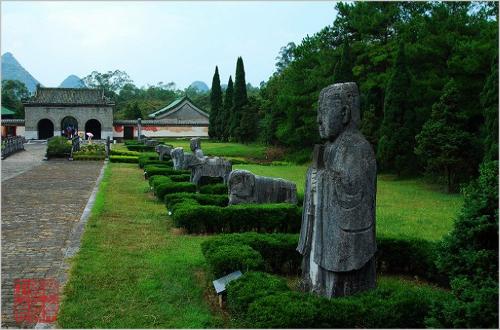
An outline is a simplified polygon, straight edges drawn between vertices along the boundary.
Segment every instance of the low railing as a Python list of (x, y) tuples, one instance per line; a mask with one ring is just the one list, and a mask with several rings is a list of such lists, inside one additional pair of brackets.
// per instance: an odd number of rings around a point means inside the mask
[(24, 150), (24, 144), (25, 140), (23, 136), (15, 136), (13, 137), (9, 137), (2, 139), (1, 159), (4, 159), (10, 155), (20, 150)]

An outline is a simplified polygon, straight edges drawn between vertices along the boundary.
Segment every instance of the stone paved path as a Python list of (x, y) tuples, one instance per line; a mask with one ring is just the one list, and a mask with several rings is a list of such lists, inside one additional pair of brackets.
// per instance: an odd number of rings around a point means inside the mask
[(35, 324), (15, 324), (13, 316), (13, 287), (14, 279), (53, 278), (60, 278), (61, 271), (64, 267), (64, 251), (69, 242), (70, 233), (75, 223), (77, 223), (84, 209), (104, 162), (53, 160), (46, 162), (38, 162), (38, 158), (30, 164), (29, 155), (25, 154), (25, 161), (18, 161), (25, 168), (30, 168), (22, 173), (5, 180), (3, 179), (4, 169), (6, 174), (16, 174), (14, 170), (8, 170), (7, 162), (16, 160), (10, 157), (2, 161), (2, 196), (1, 251), (2, 263), (1, 267), (2, 283), (1, 293), (2, 311), (2, 327), (33, 327)]
[(24, 144), (25, 150), (16, 152), (16, 153), (11, 155), (4, 160), (1, 161), (2, 169), (1, 174), (1, 180), (2, 182), (18, 175), (24, 172), (42, 164), (44, 155), (46, 150), (47, 146), (46, 144)]

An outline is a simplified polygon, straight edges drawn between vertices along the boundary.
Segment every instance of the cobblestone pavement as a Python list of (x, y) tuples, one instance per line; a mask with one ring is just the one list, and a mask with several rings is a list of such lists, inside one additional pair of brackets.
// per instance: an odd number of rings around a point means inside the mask
[[(64, 267), (64, 249), (69, 243), (69, 239), (72, 228), (78, 222), (87, 202), (103, 164), (102, 162), (55, 160), (51, 160), (34, 166), (21, 174), (2, 181), (2, 192), (1, 255), (2, 259), (1, 276), (2, 327), (34, 327), (31, 323), (16, 324), (13, 315), (13, 284), (16, 279), (61, 278), (61, 271)], [(2, 177), (5, 172), (2, 167)]]
[(25, 151), (19, 151), (9, 156), (4, 160), (1, 161), (1, 182), (5, 181), (31, 169), (42, 164), (44, 155), (46, 150), (47, 146), (46, 144), (24, 144)]

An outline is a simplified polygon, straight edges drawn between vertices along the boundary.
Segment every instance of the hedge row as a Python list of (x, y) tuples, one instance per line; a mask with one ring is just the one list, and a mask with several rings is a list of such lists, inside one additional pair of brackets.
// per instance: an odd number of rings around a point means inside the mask
[(294, 205), (284, 203), (280, 204), (256, 204), (234, 205), (226, 207), (222, 207), (211, 205), (203, 205), (192, 199), (187, 199), (177, 204), (173, 215), (173, 219), (175, 226), (184, 228), (190, 233), (221, 233), (254, 231), (261, 232), (299, 232), (301, 223), (301, 208)]
[(137, 157), (141, 155), (141, 153), (133, 151), (128, 151), (112, 149), (111, 148), (110, 155), (123, 156), (133, 156)]
[(139, 167), (142, 168), (146, 165), (145, 162), (150, 161), (159, 161), (158, 155), (154, 152), (143, 152), (145, 153), (140, 153), (138, 157), (139, 157)]
[(138, 163), (138, 157), (136, 156), (126, 156), (114, 155), (110, 155), (110, 161), (116, 163)]
[[(224, 207), (228, 205), (228, 195), (215, 194), (193, 193), (185, 193), (181, 192), (179, 193), (174, 193), (165, 195), (164, 200), (166, 206), (169, 211), (174, 212), (176, 205), (181, 203), (188, 199), (193, 200), (197, 202), (201, 205), (213, 205), (217, 206)], [(173, 176), (169, 177), (172, 178)]]
[[(263, 234), (252, 232), (247, 233), (218, 235), (202, 243), (202, 251), (215, 277), (220, 277), (236, 270), (246, 271), (251, 270), (264, 270), (268, 272), (289, 275), (299, 275), (302, 257), (296, 250), (298, 239), (298, 234), (285, 234), (281, 233)], [(256, 256), (254, 260), (249, 259), (249, 249)], [(243, 254), (238, 253), (243, 250)]]
[(155, 147), (154, 146), (150, 146), (134, 144), (126, 144), (126, 146), (129, 151), (146, 152), (151, 152), (155, 151)]
[[(202, 243), (202, 251), (216, 278), (236, 270), (265, 270), (272, 273), (281, 274), (299, 274), (300, 270), (302, 257), (296, 250), (298, 243), (298, 234), (273, 234), (244, 233), (240, 234), (229, 234), (216, 236)], [(444, 286), (448, 284), (447, 277), (437, 271), (435, 252), (437, 244), (418, 239), (402, 239), (378, 237), (377, 242), (378, 247), (377, 258), (377, 273), (382, 274), (403, 274), (422, 278)], [(257, 263), (253, 260), (248, 260), (247, 254), (239, 255), (233, 252), (226, 254), (228, 245), (234, 249), (238, 246), (248, 246), (259, 254), (258, 259), (262, 259), (264, 263)]]
[(227, 285), (227, 304), (230, 311), (236, 318), (237, 326), (252, 328), (423, 328), (426, 324), (426, 320), (433, 305), (449, 300), (449, 293), (426, 286), (420, 286), (405, 282), (394, 280), (386, 280), (378, 284), (376, 289), (361, 293), (353, 296), (328, 299), (311, 294), (291, 291), (286, 285), (283, 279), (268, 274), (249, 272)]
[(199, 188), (199, 192), (203, 194), (223, 194), (227, 195), (228, 193), (228, 188), (226, 184), (222, 183), (218, 183), (214, 184), (210, 184), (202, 186)]
[(160, 165), (157, 164), (153, 165), (146, 165), (144, 169), (144, 174), (146, 179), (148, 179), (153, 176), (158, 175), (162, 175), (166, 176), (173, 175), (186, 174), (190, 174), (190, 172), (188, 171), (182, 171), (176, 170), (172, 168), (167, 165)]
[(153, 160), (141, 160), (139, 157), (139, 167), (142, 168), (143, 168), (148, 165), (153, 165), (158, 166), (158, 165), (167, 167), (172, 168), (173, 164), (172, 160), (167, 160), (161, 161), (157, 159)]

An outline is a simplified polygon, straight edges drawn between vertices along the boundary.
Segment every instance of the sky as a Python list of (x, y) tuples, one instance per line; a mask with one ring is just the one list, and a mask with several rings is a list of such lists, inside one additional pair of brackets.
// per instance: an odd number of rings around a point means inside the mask
[(196, 80), (204, 81), (210, 87), (216, 64), (218, 65), (222, 83), (227, 83), (230, 74), (234, 76), (237, 57), (242, 56), (245, 64), (246, 80), (255, 86), (268, 79), (275, 69), (275, 63), (281, 47), (292, 41), (298, 44), (306, 35), (312, 35), (333, 22), (336, 13), (333, 1), (278, 1), (274, 2), (210, 1), (203, 2), (131, 1), (90, 2), (56, 1), (1, 1), (1, 53), (9, 52), (44, 86), (57, 86), (71, 73), (83, 78), (95, 70), (101, 72), (118, 69), (126, 71), (137, 86), (145, 86), (149, 84), (175, 82), (178, 88), (183, 89)]

